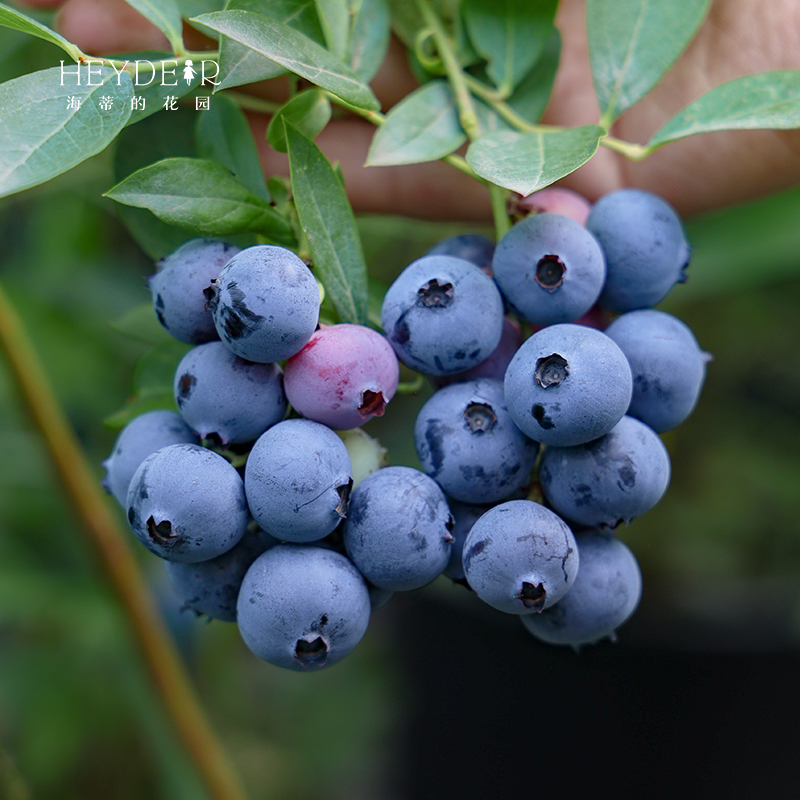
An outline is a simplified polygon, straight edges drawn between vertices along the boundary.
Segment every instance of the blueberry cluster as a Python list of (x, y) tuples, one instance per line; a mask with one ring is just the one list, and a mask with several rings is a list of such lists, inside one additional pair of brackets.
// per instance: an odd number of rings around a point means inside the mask
[[(332, 665), (352, 650), (366, 631), (371, 612), (395, 593), (425, 586), (444, 573), (499, 611), (519, 615), (528, 631), (545, 642), (578, 646), (612, 637), (640, 602), (641, 578), (636, 558), (613, 531), (656, 505), (671, 478), (669, 455), (659, 435), (684, 421), (696, 405), (708, 358), (685, 323), (652, 307), (683, 277), (690, 251), (678, 216), (662, 198), (632, 189), (613, 192), (590, 206), (584, 199), (552, 188), (537, 198), (518, 198), (509, 212), (516, 221), (496, 245), (483, 236), (463, 235), (444, 240), (405, 268), (387, 290), (381, 309), (382, 332), (357, 324), (319, 325), (320, 292), (310, 268), (289, 249), (265, 245), (239, 249), (215, 240), (192, 240), (161, 262), (150, 283), (155, 311), (169, 332), (194, 346), (180, 362), (173, 381), (177, 411), (152, 411), (133, 419), (120, 433), (106, 465), (105, 486), (125, 508), (131, 529), (145, 547), (165, 560), (172, 584), (190, 608), (214, 618), (236, 622), (247, 646), (263, 660), (304, 672)], [(384, 412), (398, 387), (399, 363), (430, 378), (435, 390), (417, 414), (412, 434), (421, 467), (375, 465), (364, 474), (354, 469), (354, 439), (345, 434)]]

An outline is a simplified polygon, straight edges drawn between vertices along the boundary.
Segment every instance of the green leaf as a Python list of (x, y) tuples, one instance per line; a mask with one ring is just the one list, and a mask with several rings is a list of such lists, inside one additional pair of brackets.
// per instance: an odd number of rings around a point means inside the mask
[(473, 98), (473, 104), (481, 135), (485, 135), (503, 131), (514, 131), (517, 129), (504, 119), (494, 108), (478, 98)]
[(558, 30), (554, 29), (539, 59), (531, 71), (524, 77), (507, 102), (510, 107), (527, 121), (534, 124), (540, 120), (549, 102), (560, 58), (561, 46), (561, 38)]
[(208, 12), (223, 10), (226, 4), (226, 0), (176, 0), (178, 6), (182, 17), (187, 18)]
[(167, 158), (139, 170), (113, 187), (106, 195), (122, 204), (148, 209), (164, 222), (191, 230), (200, 235), (221, 236), (257, 231), (277, 244), (288, 246), (296, 244), (290, 224), (273, 210), (265, 201), (248, 190), (222, 165), (212, 161), (190, 158)]
[(623, 112), (636, 103), (652, 90), (685, 49), (707, 14), (710, 0), (593, 0), (587, 0), (586, 17), (589, 55), (594, 85), (601, 112), (601, 123), (607, 127)]
[[(220, 41), (220, 81), (216, 91), (223, 89), (269, 79), (286, 73), (286, 69), (282, 66), (236, 41), (223, 36)], [(324, 38), (316, 12), (314, 0), (229, 0), (225, 10), (241, 9), (262, 13), (297, 30), (320, 45), (324, 45)], [(206, 28), (211, 33), (217, 33)]]
[(227, 168), (248, 189), (268, 203), (271, 201), (256, 145), (246, 117), (236, 103), (224, 94), (213, 96), (210, 101), (208, 110), (199, 113), (196, 129), (197, 135), (197, 154), (202, 158), (218, 162)]
[(557, 0), (467, 0), (464, 4), (464, 15), (467, 31), (476, 50), (487, 62), (487, 73), (496, 86), (505, 94), (509, 94), (532, 68), (543, 51), (552, 33)]
[(128, 4), (165, 34), (172, 47), (182, 46), (182, 26), (181, 11), (176, 0), (124, 0)]
[[(114, 179), (117, 183), (137, 170), (163, 158), (172, 157), (192, 157), (196, 155), (194, 137), (196, 122), (196, 112), (180, 106), (176, 112), (163, 111), (144, 119), (134, 127), (128, 126), (121, 133), (115, 142), (113, 169)], [(115, 211), (130, 234), (146, 254), (154, 261), (171, 252), (191, 236), (186, 231), (163, 222), (146, 209), (117, 204)]]
[(288, 122), (296, 128), (305, 136), (310, 139), (315, 138), (327, 124), (331, 117), (331, 105), (324, 93), (316, 89), (309, 89), (298, 94), (284, 105), (272, 118), (267, 129), (267, 140), (274, 149), (279, 152), (287, 152), (287, 146), (285, 136), (284, 121)]
[(75, 73), (65, 76), (58, 67), (31, 73), (0, 85), (0, 176), (0, 197), (47, 181), (103, 150), (120, 132), (130, 116), (133, 91), (129, 76), (125, 73), (118, 74), (114, 69), (94, 65), (90, 74), (88, 66), (75, 66)]
[(711, 90), (685, 108), (660, 128), (647, 144), (648, 150), (653, 150), (669, 142), (697, 134), (715, 131), (750, 129), (792, 129), (800, 127), (800, 70), (786, 71), (772, 71), (749, 75), (730, 81)]
[(547, 186), (569, 174), (586, 162), (594, 155), (602, 137), (606, 135), (606, 130), (599, 126), (589, 125), (559, 130), (529, 133), (500, 132), (483, 136), (473, 142), (466, 154), (466, 161), (478, 175), (492, 183), (526, 196), (531, 193)]
[(357, 6), (352, 24), (348, 63), (355, 73), (365, 82), (371, 81), (384, 61), (389, 45), (391, 30), (391, 20), (387, 0), (349, 0)]
[(0, 3), (0, 26), (16, 30), (39, 38), (55, 44), (69, 54), (73, 60), (77, 61), (80, 51), (77, 47), (62, 36), (36, 20), (23, 14), (4, 4)]
[(370, 110), (379, 110), (380, 104), (370, 88), (346, 65), (312, 40), (290, 27), (259, 13), (242, 10), (232, 10), (202, 15), (195, 20), (214, 29), (278, 63), (288, 70), (327, 90), (351, 105)]
[(367, 272), (360, 238), (353, 213), (343, 186), (331, 165), (316, 145), (290, 124), (286, 124), (286, 139), (288, 146), (292, 190), (300, 223), (306, 235), (312, 255), (314, 272), (323, 285), (342, 322), (365, 324), (367, 320)]
[(327, 49), (338, 58), (346, 62), (349, 49), (350, 33), (350, 10), (348, 0), (315, 0), (317, 13), (323, 32)]
[(366, 164), (370, 166), (382, 166), (415, 163), (436, 160), (449, 154), (466, 141), (467, 137), (460, 125), (455, 99), (446, 80), (433, 80), (412, 92), (388, 112), (384, 124), (375, 132), (368, 154)]

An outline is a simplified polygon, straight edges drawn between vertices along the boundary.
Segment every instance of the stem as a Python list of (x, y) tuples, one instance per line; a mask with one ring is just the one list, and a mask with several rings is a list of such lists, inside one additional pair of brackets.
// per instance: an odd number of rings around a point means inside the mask
[(98, 63), (104, 66), (111, 66), (121, 71), (134, 72), (138, 60), (140, 74), (146, 74), (156, 71), (159, 66), (168, 63), (176, 63), (178, 67), (184, 65), (189, 60), (216, 60), (219, 56), (219, 51), (205, 51), (189, 52), (185, 51), (172, 57), (163, 58), (154, 60), (150, 59), (136, 59), (132, 61), (128, 59), (117, 59), (93, 56), (77, 50), (76, 60), (83, 64), (90, 63)]
[(181, 740), (215, 800), (244, 800), (245, 796), (230, 762), (210, 728), (172, 640), (166, 632), (125, 534), (120, 528), (52, 389), (20, 319), (0, 283), (0, 345), (27, 411), (43, 439), (57, 474), (99, 557), (101, 565), (127, 616), (151, 680)]
[(514, 128), (522, 133), (551, 132), (563, 130), (561, 126), (539, 125), (530, 123), (522, 117), (504, 101), (502, 94), (488, 87), (482, 82), (465, 72), (464, 79), (471, 92), (492, 107), (498, 115)]
[(386, 117), (381, 112), (362, 108), (351, 104), (329, 91), (324, 90), (324, 95), (333, 103), (348, 111), (360, 116), (373, 124), (378, 128), (385, 122)]
[(439, 18), (433, 11), (426, 0), (415, 0), (426, 25), (430, 28), (445, 70), (449, 82), (454, 93), (460, 122), (469, 139), (474, 140), (480, 136), (480, 128), (470, 92), (465, 79), (464, 73), (452, 48), (446, 32)]
[(496, 242), (499, 242), (503, 235), (508, 231), (511, 226), (511, 222), (508, 211), (508, 191), (496, 185), (491, 184), (490, 189), (491, 201), (494, 221)]
[(633, 161), (640, 161), (647, 157), (653, 151), (646, 146), (634, 143), (630, 143), (610, 136), (605, 136), (600, 141), (600, 145), (619, 153)]

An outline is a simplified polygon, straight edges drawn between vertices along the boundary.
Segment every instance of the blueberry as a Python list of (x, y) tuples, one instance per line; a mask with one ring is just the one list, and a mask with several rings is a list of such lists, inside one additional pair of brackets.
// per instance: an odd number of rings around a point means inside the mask
[(281, 362), (297, 353), (307, 342), (316, 328), (321, 304), (318, 286), (309, 268), (296, 254), (286, 248), (270, 245), (247, 247), (231, 259), (206, 293), (216, 328), (221, 339), (242, 359), (263, 363)]
[(156, 263), (157, 273), (148, 279), (153, 305), (159, 321), (174, 338), (187, 343), (194, 344), (215, 340), (219, 338), (211, 312), (206, 307), (205, 291), (230, 259), (239, 252), (240, 248), (220, 240), (207, 238), (197, 238), (185, 243)]
[(382, 468), (363, 479), (352, 493), (348, 514), (343, 526), (344, 542), (347, 554), (369, 582), (378, 587), (395, 591), (411, 590), (428, 584), (441, 574), (449, 560), (453, 538), (450, 531), (452, 520), (445, 495), (435, 481), (418, 470), (403, 465)]
[(615, 631), (634, 613), (639, 603), (642, 589), (641, 573), (636, 558), (627, 546), (614, 536), (591, 531), (576, 535), (576, 540), (580, 557), (580, 564), (575, 582), (565, 596), (555, 604), (538, 615), (522, 616), (522, 625), (539, 640), (552, 644), (570, 645), (576, 648), (586, 644), (593, 644), (603, 639), (616, 639)]
[(118, 434), (110, 455), (103, 463), (107, 473), (103, 480), (103, 486), (122, 506), (126, 507), (127, 492), (134, 473), (145, 458), (157, 450), (170, 444), (185, 443), (200, 444), (198, 436), (186, 423), (177, 412), (170, 410), (154, 410), (140, 415), (129, 421)]
[(352, 469), (347, 449), (339, 436), (324, 424), (304, 419), (289, 419), (275, 425), (259, 437), (249, 455), (245, 469), (245, 488), (248, 504), (253, 517), (264, 530), (283, 541), (308, 542), (321, 539), (333, 531), (346, 514), (352, 485)]
[(527, 339), (517, 352), (508, 367), (504, 383), (507, 406), (514, 422), (530, 438), (545, 444), (563, 447), (587, 442), (607, 433), (624, 415), (630, 403), (633, 381), (628, 361), (616, 343), (599, 330), (582, 325), (565, 323), (542, 328)]
[(222, 445), (254, 441), (260, 434), (283, 418), (287, 409), (287, 400), (283, 385), (283, 374), (279, 364), (250, 362), (238, 357), (221, 341), (200, 344), (188, 352), (179, 363), (174, 379), (174, 395), (182, 417), (204, 439), (210, 438)]
[(528, 483), (537, 457), (539, 446), (515, 425), (506, 407), (503, 383), (497, 380), (480, 379), (446, 386), (435, 392), (420, 409), (414, 427), (414, 443), (424, 472), (439, 483), (447, 495), (460, 501), (480, 504), (501, 501)]
[(564, 596), (572, 585), (578, 570), (579, 556), (573, 533), (561, 518), (541, 504), (528, 500), (511, 500), (492, 507), (476, 521), (466, 538), (463, 549), (463, 566), (467, 582), (480, 598), (498, 610), (513, 614), (535, 613), (551, 606)]
[(508, 365), (523, 341), (523, 336), (519, 323), (507, 316), (504, 317), (501, 338), (498, 345), (489, 357), (476, 366), (466, 370), (442, 376), (430, 376), (431, 383), (438, 388), (454, 383), (483, 378), (489, 378), (503, 380)]
[(602, 196), (592, 207), (586, 225), (600, 243), (606, 258), (607, 277), (599, 302), (604, 308), (620, 312), (654, 306), (666, 296), (675, 284), (686, 280), (685, 270), (690, 260), (691, 252), (680, 218), (671, 205), (657, 195), (637, 189), (621, 189)]
[(585, 227), (568, 217), (557, 214), (546, 213), (529, 216), (511, 227), (498, 242), (493, 258), (492, 269), (495, 280), (510, 307), (523, 319), (535, 325), (547, 325), (574, 321), (590, 310), (600, 295), (606, 276), (605, 259), (599, 243)]
[(243, 482), (235, 468), (224, 458), (211, 450), (192, 444), (174, 444), (156, 451), (144, 460), (132, 478), (126, 502), (130, 527), (139, 540), (153, 553), (168, 560), (194, 562), (215, 558), (233, 547), (243, 536), (249, 521)]
[(394, 396), (399, 380), (399, 365), (393, 349), (386, 339), (377, 331), (362, 325), (344, 323), (322, 328), (315, 332), (302, 350), (286, 362), (284, 379), (287, 395), (292, 406), (299, 414), (339, 430), (357, 428), (374, 417), (383, 415), (386, 405)]
[(630, 363), (633, 375), (633, 394), (628, 414), (641, 420), (658, 432), (670, 430), (685, 420), (694, 409), (704, 381), (709, 354), (702, 351), (691, 329), (679, 319), (665, 312), (652, 309), (643, 309), (622, 314), (609, 325), (605, 333), (618, 344)]
[(384, 297), (381, 313), (381, 324), (400, 361), (408, 367), (429, 375), (443, 375), (471, 368), (489, 357), (499, 344), (503, 325), (503, 302), (495, 283), (473, 263), (447, 255), (423, 256), (408, 265), (390, 286)]
[(333, 665), (351, 652), (364, 635), (368, 625), (371, 609), (369, 592), (362, 576), (346, 557), (332, 550), (311, 545), (283, 544), (270, 548), (255, 560), (247, 572), (241, 586), (237, 607), (237, 621), (242, 638), (249, 649), (260, 658), (276, 666), (299, 671), (314, 671)]
[(466, 538), (477, 519), (488, 510), (487, 506), (461, 502), (448, 497), (448, 502), (454, 521), (453, 527), (451, 532), (454, 538), (450, 559), (442, 574), (455, 582), (467, 586), (463, 565), (463, 548)]
[(165, 561), (167, 574), (174, 589), (184, 602), (186, 608), (215, 619), (232, 622), (236, 621), (236, 607), (239, 590), (244, 576), (252, 562), (269, 547), (276, 545), (278, 541), (259, 529), (247, 532), (235, 546), (221, 555), (206, 561), (191, 563)]
[(489, 238), (481, 234), (464, 233), (451, 236), (441, 240), (426, 251), (425, 255), (445, 255), (457, 257), (471, 262), (475, 264), (491, 276), (491, 263), (495, 245)]
[(542, 491), (550, 506), (567, 519), (588, 527), (612, 529), (621, 523), (628, 523), (654, 506), (666, 491), (670, 477), (670, 461), (668, 453), (658, 434), (637, 419), (625, 415), (608, 434), (585, 444), (572, 447), (550, 447), (545, 452), (540, 465), (539, 476)]
[(371, 606), (371, 611), (375, 611), (385, 606), (394, 595), (393, 591), (377, 587), (367, 582)]

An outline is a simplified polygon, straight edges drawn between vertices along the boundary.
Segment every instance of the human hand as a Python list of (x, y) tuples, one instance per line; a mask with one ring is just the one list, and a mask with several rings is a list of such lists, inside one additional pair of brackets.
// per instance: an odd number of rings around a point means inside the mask
[[(592, 199), (623, 186), (634, 186), (656, 192), (671, 202), (682, 215), (687, 216), (788, 188), (800, 180), (800, 130), (723, 132), (691, 137), (667, 145), (639, 163), (603, 147), (592, 160), (560, 182)], [(765, 5), (753, 0), (716, 0), (693, 42), (665, 78), (647, 97), (623, 114), (614, 124), (611, 134), (629, 142), (645, 142), (670, 116), (713, 87), (744, 74), (775, 69), (800, 69), (800, 5), (784, 0)], [(329, 159), (340, 162), (354, 210), (367, 213), (391, 213), (431, 219), (490, 221), (489, 195), (479, 183), (439, 162), (391, 167), (363, 167), (375, 127), (359, 118), (347, 117), (333, 120), (316, 140)], [(122, 0), (27, 0), (28, 5), (58, 7), (58, 29), (86, 52), (99, 54), (166, 47), (164, 36)], [(583, 0), (562, 0), (555, 20), (563, 39), (560, 69), (543, 123), (568, 126), (594, 123), (599, 115), (591, 78), (586, 41)], [(385, 111), (416, 87), (400, 44), (393, 42), (386, 60), (372, 86)], [(268, 117), (253, 113), (251, 122), (266, 174), (288, 174), (287, 157), (269, 148), (264, 137)], [(284, 87), (279, 79), (255, 87), (263, 95), (279, 100)], [(193, 50), (211, 46), (196, 31), (186, 30)]]

